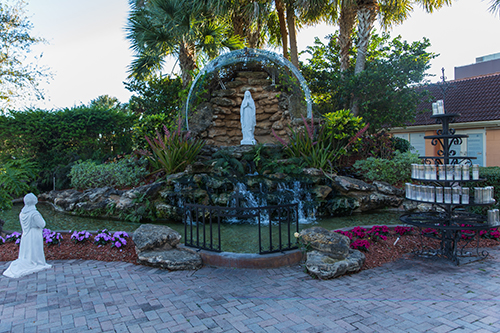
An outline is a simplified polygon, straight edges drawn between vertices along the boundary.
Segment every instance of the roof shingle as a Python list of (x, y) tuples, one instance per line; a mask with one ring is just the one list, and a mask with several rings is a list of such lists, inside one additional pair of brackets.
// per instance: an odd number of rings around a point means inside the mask
[[(444, 108), (446, 113), (457, 113), (461, 116), (455, 119), (457, 123), (483, 121), (500, 120), (500, 73), (487, 75), (446, 82), (448, 86), (444, 97), (441, 84), (432, 84), (424, 86), (418, 89), (427, 89), (431, 94), (433, 102), (440, 99), (444, 99)], [(423, 102), (418, 105), (417, 110), (418, 113), (414, 122), (408, 124), (408, 126), (425, 125), (435, 124), (435, 119), (431, 119), (432, 111), (432, 102)], [(419, 112), (426, 111), (423, 113)]]

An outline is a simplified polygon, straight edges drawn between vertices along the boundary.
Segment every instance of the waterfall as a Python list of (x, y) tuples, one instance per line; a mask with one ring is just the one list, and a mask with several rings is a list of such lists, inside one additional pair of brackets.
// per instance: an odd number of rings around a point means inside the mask
[[(311, 207), (307, 207), (304, 203), (311, 203), (312, 201), (311, 193), (302, 187), (302, 183), (299, 181), (294, 181), (291, 186), (284, 184), (279, 184), (278, 189), (279, 192), (289, 192), (291, 196), (287, 202), (296, 203), (298, 204), (298, 216), (300, 224), (310, 224), (316, 222), (316, 208)], [(280, 198), (280, 203), (284, 203), (287, 198), (287, 195), (282, 195)]]
[[(312, 203), (311, 193), (305, 190), (300, 181), (295, 181), (290, 185), (282, 183), (278, 184), (276, 194), (278, 206), (290, 203), (298, 203), (298, 219), (300, 224), (310, 224), (316, 222), (316, 208), (308, 207), (307, 203)], [(260, 190), (260, 195), (249, 191), (244, 183), (237, 183), (233, 199), (229, 203), (229, 207), (237, 207), (239, 202), (242, 207), (264, 207), (268, 205), (268, 200), (267, 196), (264, 192), (261, 183)], [(261, 223), (267, 224), (269, 221), (269, 214), (267, 210), (263, 210), (261, 214)], [(233, 218), (228, 222), (233, 223), (237, 223), (239, 222), (237, 218)], [(259, 221), (255, 218), (255, 224)]]
[[(245, 207), (249, 208), (254, 207), (263, 207), (267, 206), (267, 199), (265, 195), (260, 196), (260, 198), (256, 197), (252, 192), (248, 190), (245, 184), (241, 183), (236, 183), (236, 190), (229, 204), (230, 207)], [(262, 210), (260, 215), (262, 224), (268, 224), (269, 220), (269, 216), (267, 210)], [(240, 221), (236, 218), (232, 218), (227, 221), (233, 223), (237, 223)], [(257, 224), (259, 219), (256, 217), (252, 220)]]

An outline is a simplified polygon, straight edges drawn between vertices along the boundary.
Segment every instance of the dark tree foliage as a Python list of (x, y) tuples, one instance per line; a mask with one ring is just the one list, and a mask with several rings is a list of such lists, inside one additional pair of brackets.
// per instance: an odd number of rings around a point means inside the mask
[(132, 80), (126, 83), (126, 88), (134, 94), (129, 100), (128, 109), (134, 113), (140, 116), (134, 125), (132, 136), (133, 143), (133, 147), (137, 149), (146, 149), (149, 147), (145, 139), (146, 134), (150, 137), (156, 137), (156, 131), (163, 132), (163, 125), (172, 128), (176, 125), (182, 110), (187, 93), (187, 90), (182, 88), (182, 82), (180, 77), (171, 78), (167, 76), (162, 76), (158, 75), (144, 80)]
[(69, 166), (75, 161), (79, 159), (85, 160), (89, 159), (103, 161), (109, 157), (131, 152), (131, 132), (136, 116), (124, 112), (120, 109), (113, 109), (98, 107), (79, 106), (69, 109), (50, 111), (36, 109), (23, 111), (13, 111), (8, 115), (0, 116), (0, 153), (16, 158), (24, 158), (37, 163), (40, 170), (39, 177), (46, 186), (52, 183), (53, 174), (61, 173), (60, 178), (64, 178), (69, 171)]
[(359, 98), (360, 114), (365, 122), (370, 123), (370, 132), (376, 132), (382, 128), (402, 126), (415, 118), (417, 104), (428, 95), (428, 91), (418, 91), (413, 88), (423, 83), (426, 76), (425, 72), (429, 67), (430, 62), (436, 55), (425, 50), (430, 46), (429, 40), (425, 38), (421, 41), (414, 42), (410, 44), (398, 37), (391, 40), (388, 34), (374, 35), (368, 50), (366, 69), (361, 73), (355, 76), (353, 66), (346, 71), (340, 73), (340, 53), (336, 42), (337, 35), (329, 36), (329, 43), (325, 45), (317, 38), (314, 46), (309, 46), (306, 52), (312, 56), (302, 66), (302, 72), (310, 86), (317, 111), (322, 114), (350, 107), (355, 93)]
[(13, 102), (26, 99), (28, 96), (33, 95), (37, 98), (43, 98), (43, 94), (38, 85), (41, 80), (48, 76), (48, 70), (37, 65), (30, 56), (31, 47), (46, 40), (31, 35), (32, 25), (26, 16), (24, 9), (24, 1), (19, 1), (10, 6), (6, 3), (0, 2), (0, 106), (5, 107), (9, 107)]
[(145, 115), (166, 114), (170, 115), (175, 119), (181, 107), (182, 102), (180, 94), (182, 93), (182, 83), (180, 77), (171, 78), (167, 76), (160, 76), (158, 75), (146, 80), (135, 80), (135, 79), (125, 83), (126, 89), (134, 94), (129, 101), (129, 110), (135, 113), (140, 113)]

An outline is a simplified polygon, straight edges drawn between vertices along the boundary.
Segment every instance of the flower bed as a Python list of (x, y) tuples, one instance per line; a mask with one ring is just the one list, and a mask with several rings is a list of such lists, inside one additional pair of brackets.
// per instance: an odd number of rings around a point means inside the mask
[[(77, 259), (88, 260), (111, 261), (120, 261), (133, 263), (137, 263), (137, 257), (132, 239), (124, 232), (119, 232), (111, 233), (106, 230), (101, 230), (95, 236), (86, 231), (76, 231), (71, 234), (64, 234), (52, 232), (48, 229), (43, 229), (44, 245), (44, 249), (46, 260), (62, 260)], [(18, 258), (19, 245), (17, 232), (14, 237), (6, 237), (6, 241), (3, 245), (0, 238), (0, 261), (12, 261)]]
[[(113, 233), (103, 230), (94, 236), (86, 231), (76, 231), (72, 234), (62, 234), (58, 244), (50, 242), (45, 237), (44, 246), (46, 260), (68, 260), (72, 259), (127, 262), (137, 264), (137, 257), (132, 239), (125, 233)], [(421, 237), (415, 230), (411, 231), (406, 227), (397, 227), (390, 231), (386, 231), (384, 226), (376, 226), (371, 229), (356, 227), (356, 231), (337, 231), (349, 237), (352, 241), (351, 246), (358, 240), (358, 244), (364, 245), (367, 251), (365, 252), (366, 260), (362, 270), (374, 268), (399, 259), (421, 245)], [(12, 261), (18, 258), (19, 245), (15, 243), (16, 237), (12, 237), (12, 241), (7, 240), (4, 244), (0, 241), (0, 261)], [(500, 235), (497, 229), (485, 231), (481, 236), (479, 247), (492, 247), (500, 245), (499, 239)], [(435, 240), (424, 237), (424, 244), (430, 246), (437, 244)], [(43, 233), (57, 239), (57, 234), (49, 231)], [(117, 238), (121, 238), (126, 241), (123, 243)], [(120, 241), (120, 247), (115, 243)], [(358, 238), (361, 234), (364, 238)], [(113, 246), (112, 238), (115, 238)], [(96, 243), (95, 237), (99, 238)], [(105, 239), (109, 240), (104, 244)]]

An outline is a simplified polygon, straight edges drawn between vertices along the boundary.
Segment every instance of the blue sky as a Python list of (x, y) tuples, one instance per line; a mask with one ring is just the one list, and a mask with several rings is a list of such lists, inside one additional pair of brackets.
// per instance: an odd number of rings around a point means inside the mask
[[(37, 36), (44, 37), (49, 43), (32, 49), (35, 56), (43, 53), (40, 64), (50, 67), (54, 77), (49, 84), (43, 84), (46, 100), (31, 103), (35, 106), (43, 108), (62, 108), (87, 103), (100, 95), (106, 94), (117, 97), (121, 102), (127, 102), (130, 96), (123, 84), (127, 75), (126, 70), (132, 59), (132, 55), (125, 37), (125, 27), (129, 8), (127, 0), (28, 0), (27, 14), (34, 26), (32, 32)], [(500, 29), (500, 18), (487, 11), (490, 1), (472, 0), (458, 0), (451, 6), (429, 15), (417, 8), (408, 21), (390, 31), (393, 37), (399, 34), (407, 41), (421, 40), (424, 36), (430, 39), (432, 45), (431, 51), (441, 55), (432, 62), (429, 73), (437, 75), (430, 80), (437, 81), (441, 75), (441, 68), (445, 67), (448, 80), (454, 79), (454, 67), (474, 63), (476, 57), (500, 52), (500, 39), (497, 34)], [(301, 30), (298, 35), (299, 49), (303, 50), (308, 45), (312, 45), (315, 35), (322, 38), (337, 28), (333, 26), (321, 25)]]

